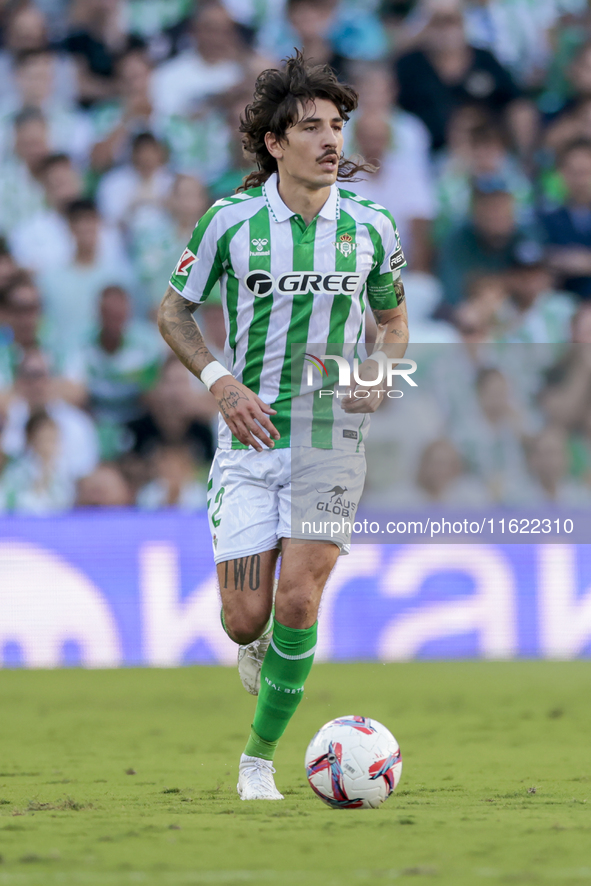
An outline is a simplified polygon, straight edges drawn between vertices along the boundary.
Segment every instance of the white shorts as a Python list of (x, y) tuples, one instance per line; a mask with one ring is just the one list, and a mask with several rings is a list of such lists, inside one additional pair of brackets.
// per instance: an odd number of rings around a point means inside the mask
[(343, 554), (350, 551), (351, 528), (363, 489), (366, 466), (364, 453), (344, 453), (337, 450), (299, 449), (256, 450), (217, 450), (213, 461), (208, 482), (208, 515), (216, 564), (279, 547), (281, 537), (334, 542)]

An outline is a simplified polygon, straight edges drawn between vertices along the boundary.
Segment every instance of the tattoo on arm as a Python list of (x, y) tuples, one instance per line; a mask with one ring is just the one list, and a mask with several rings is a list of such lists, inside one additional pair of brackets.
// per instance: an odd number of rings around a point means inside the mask
[(204, 341), (200, 330), (193, 317), (198, 305), (186, 299), (169, 286), (161, 304), (158, 315), (158, 325), (162, 336), (181, 361), (191, 372), (199, 377), (201, 372), (207, 364), (214, 360)]
[(396, 328), (392, 328), (394, 329), (390, 329), (390, 333), (394, 335), (402, 341), (406, 342), (408, 337), (408, 333), (404, 330)]
[(248, 397), (237, 387), (233, 385), (228, 385), (224, 390), (224, 394), (218, 402), (218, 405), (224, 417), (228, 418), (229, 413), (228, 410), (234, 409), (237, 405), (239, 400), (248, 400)]
[(245, 587), (245, 582), (248, 576), (248, 588), (254, 591), (258, 590), (260, 586), (260, 555), (256, 554), (249, 557), (240, 558), (230, 561), (225, 561), (224, 580), (224, 588), (228, 589), (229, 573), (229, 566), (231, 561), (233, 568), (234, 588), (244, 591)]
[(373, 314), (377, 325), (380, 326), (385, 326), (388, 322), (391, 309), (387, 310), (373, 310)]
[[(404, 301), (395, 308), (388, 310), (374, 310), (374, 315), (378, 328), (378, 334), (376, 340), (376, 345), (387, 344), (402, 344), (406, 345), (408, 341), (408, 321), (406, 305)], [(400, 281), (400, 290), (404, 295), (403, 285)], [(395, 280), (395, 284), (399, 282)]]
[(400, 276), (394, 282), (394, 289), (397, 299), (397, 305), (401, 305), (405, 300), (406, 296), (403, 282)]

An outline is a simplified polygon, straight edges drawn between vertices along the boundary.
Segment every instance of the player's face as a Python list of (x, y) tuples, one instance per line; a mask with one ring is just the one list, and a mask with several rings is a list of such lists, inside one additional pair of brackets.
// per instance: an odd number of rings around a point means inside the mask
[(330, 101), (323, 99), (318, 99), (304, 107), (297, 123), (288, 129), (284, 139), (279, 142), (273, 136), (267, 138), (267, 146), (271, 154), (277, 159), (280, 179), (287, 176), (309, 188), (318, 189), (330, 186), (336, 181), (339, 161), (343, 147), (343, 121), (335, 105)]

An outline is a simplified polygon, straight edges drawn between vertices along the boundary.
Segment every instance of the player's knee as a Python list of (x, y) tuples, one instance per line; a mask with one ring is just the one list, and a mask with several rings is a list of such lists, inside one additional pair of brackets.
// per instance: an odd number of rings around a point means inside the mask
[(225, 613), (225, 618), (226, 628), (231, 638), (241, 645), (248, 645), (260, 637), (268, 621), (268, 617), (256, 616), (246, 613)]
[(279, 621), (288, 627), (297, 628), (305, 628), (310, 626), (316, 621), (318, 606), (318, 595), (314, 592), (307, 593), (301, 589), (294, 589), (293, 593), (287, 593), (277, 600), (277, 616)]

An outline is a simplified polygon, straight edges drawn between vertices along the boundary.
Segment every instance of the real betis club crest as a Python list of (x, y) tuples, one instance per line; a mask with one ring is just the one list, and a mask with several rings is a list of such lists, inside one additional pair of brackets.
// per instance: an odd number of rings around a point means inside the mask
[(340, 235), (339, 240), (334, 242), (334, 244), (341, 254), (346, 257), (352, 254), (352, 252), (356, 249), (357, 245), (349, 234), (345, 233)]

